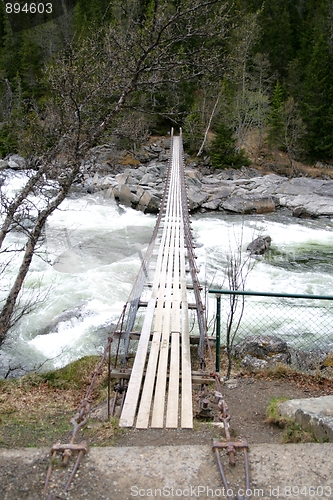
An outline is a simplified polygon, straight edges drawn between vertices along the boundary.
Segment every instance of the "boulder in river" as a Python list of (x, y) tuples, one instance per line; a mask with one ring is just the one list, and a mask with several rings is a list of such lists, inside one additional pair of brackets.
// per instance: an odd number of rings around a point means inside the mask
[(247, 250), (249, 251), (251, 255), (260, 255), (264, 254), (266, 250), (270, 247), (271, 241), (271, 237), (269, 236), (260, 236), (254, 240), (247, 246)]
[(84, 314), (87, 314), (86, 310), (87, 302), (86, 300), (80, 304), (72, 309), (65, 310), (53, 318), (53, 320), (46, 326), (38, 331), (36, 335), (47, 335), (53, 332), (58, 331), (60, 324), (64, 324), (67, 323), (73, 325), (77, 323), (83, 319)]

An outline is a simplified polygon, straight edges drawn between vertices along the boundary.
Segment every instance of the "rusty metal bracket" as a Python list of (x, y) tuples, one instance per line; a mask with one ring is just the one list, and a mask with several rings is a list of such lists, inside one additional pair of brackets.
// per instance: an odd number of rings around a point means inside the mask
[[(62, 461), (61, 465), (66, 468), (73, 452), (78, 452), (78, 455), (71, 473), (63, 491), (67, 491), (77, 471), (83, 456), (87, 451), (87, 445), (85, 441), (80, 442), (82, 443), (77, 444), (73, 443), (74, 442), (62, 444), (58, 442), (53, 445), (51, 450), (52, 456), (52, 460), (56, 459), (57, 453), (62, 453)], [(53, 462), (51, 461), (47, 474), (44, 487), (44, 492), (46, 495), (49, 481), (53, 468)], [(54, 495), (50, 494), (47, 496), (47, 500), (53, 500)]]
[[(220, 442), (214, 439), (212, 448), (216, 458), (219, 470), (223, 484), (228, 493), (229, 488), (228, 484), (222, 463), (220, 453), (220, 449), (226, 449), (227, 453), (229, 456), (229, 461), (230, 465), (235, 465), (234, 457), (237, 449), (242, 449), (244, 454), (245, 468), (245, 474), (246, 496), (244, 497), (240, 495), (236, 496), (237, 500), (250, 500), (251, 496), (247, 493), (251, 491), (250, 486), (250, 471), (249, 467), (248, 446), (247, 442), (244, 440), (237, 442), (228, 441), (224, 442)], [(232, 500), (232, 498), (227, 494), (228, 500)]]
[(51, 453), (55, 451), (60, 452), (67, 451), (65, 450), (79, 451), (83, 450), (81, 451), (87, 452), (87, 445), (85, 441), (82, 442), (78, 444), (71, 443), (63, 444), (57, 443), (52, 446)]

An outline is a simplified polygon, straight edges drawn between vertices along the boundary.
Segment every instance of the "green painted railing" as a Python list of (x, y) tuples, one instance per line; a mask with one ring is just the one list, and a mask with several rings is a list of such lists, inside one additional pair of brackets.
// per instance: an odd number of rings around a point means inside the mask
[(271, 292), (263, 292), (245, 291), (235, 290), (213, 289), (208, 289), (209, 293), (218, 294), (233, 295), (254, 296), (273, 297), (288, 298), (311, 299), (329, 300), (333, 300), (333, 296), (326, 295), (298, 294), (290, 294)]

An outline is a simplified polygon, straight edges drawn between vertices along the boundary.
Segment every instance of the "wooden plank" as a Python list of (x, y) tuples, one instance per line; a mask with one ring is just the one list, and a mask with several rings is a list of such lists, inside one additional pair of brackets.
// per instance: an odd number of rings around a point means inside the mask
[(153, 338), (150, 350), (147, 370), (147, 374), (143, 388), (136, 424), (136, 428), (146, 428), (148, 427), (150, 412), (156, 373), (162, 330), (163, 308), (165, 287), (160, 287), (156, 315)]
[(170, 204), (172, 215), (170, 223), (171, 227), (171, 234), (170, 245), (168, 251), (168, 258), (167, 281), (166, 283), (164, 313), (163, 323), (158, 366), (154, 399), (152, 413), (151, 427), (158, 428), (162, 428), (164, 424), (164, 414), (166, 394), (167, 373), (169, 353), (170, 321), (171, 309), (173, 297), (172, 296), (173, 289), (172, 288), (173, 276), (176, 227), (175, 209), (177, 201), (176, 195), (178, 182), (177, 176), (175, 174), (175, 169), (173, 169), (170, 187)]
[(163, 319), (163, 312), (165, 289), (165, 282), (167, 270), (168, 255), (167, 250), (170, 244), (171, 232), (170, 223), (165, 228), (166, 235), (161, 272), (159, 275), (159, 289), (155, 323), (153, 339), (149, 355), (147, 370), (147, 374), (143, 388), (136, 424), (136, 428), (147, 428), (149, 423), (150, 412), (154, 387), (155, 383), (155, 379), (161, 340)]
[(143, 429), (148, 427), (149, 421), (152, 398), (155, 382), (156, 369), (157, 365), (158, 357), (160, 346), (161, 334), (161, 330), (154, 331), (154, 333), (149, 355), (149, 358), (146, 375), (143, 387), (141, 399), (136, 422), (136, 428)]
[[(172, 311), (171, 334), (170, 371), (166, 417), (166, 428), (178, 428), (180, 371), (180, 354), (179, 356), (180, 346), (181, 325), (180, 316), (180, 292), (179, 288), (180, 284), (180, 247), (181, 243), (180, 238), (180, 226), (183, 222), (181, 217), (180, 196), (179, 190), (180, 184), (178, 180), (176, 187), (175, 195), (176, 199), (175, 212), (176, 221), (174, 253), (173, 278), (173, 294)], [(176, 177), (179, 179), (179, 170)]]
[(191, 369), (190, 348), (188, 330), (188, 313), (185, 307), (183, 307), (182, 314), (182, 348), (181, 361), (182, 373), (181, 396), (181, 428), (192, 428), (193, 426), (192, 388), (191, 381)]
[(170, 257), (169, 254), (172, 243), (172, 235), (173, 231), (172, 220), (172, 204), (170, 201), (170, 195), (168, 198), (165, 220), (159, 255), (159, 267), (160, 271), (155, 271), (153, 290), (158, 291), (156, 316), (153, 339), (149, 355), (147, 370), (137, 417), (136, 428), (147, 428), (148, 426), (153, 392), (155, 381), (155, 376), (160, 348), (162, 329), (163, 307), (164, 297), (166, 285), (167, 269)]
[(152, 412), (151, 427), (156, 428), (162, 428), (164, 424), (164, 410), (165, 404), (167, 375), (169, 342), (170, 326), (170, 322), (171, 300), (165, 300), (165, 307), (162, 332), (162, 335), (159, 352), (158, 370), (157, 371), (155, 392)]
[(180, 370), (180, 358), (179, 354), (180, 348), (180, 332), (171, 332), (171, 342), (170, 365), (169, 383), (168, 392), (167, 410), (166, 417), (166, 428), (178, 428), (179, 399)]
[[(197, 307), (196, 303), (187, 303), (187, 308), (191, 310), (193, 310), (197, 309)], [(139, 301), (138, 306), (139, 307), (147, 307), (148, 302), (146, 301)]]
[[(187, 301), (186, 277), (185, 268), (185, 249), (183, 248), (180, 255), (181, 277), (182, 312), (182, 342), (181, 365), (182, 374), (181, 393), (181, 428), (193, 428), (193, 409), (192, 396), (191, 373), (190, 344), (189, 343), (189, 327)], [(182, 227), (181, 232), (181, 236), (184, 242), (184, 233)]]
[(146, 312), (139, 342), (134, 362), (132, 371), (135, 375), (130, 379), (124, 404), (119, 423), (119, 427), (133, 427), (134, 421), (144, 369), (151, 328), (153, 317), (155, 310), (155, 304), (156, 300), (153, 296), (149, 302)]

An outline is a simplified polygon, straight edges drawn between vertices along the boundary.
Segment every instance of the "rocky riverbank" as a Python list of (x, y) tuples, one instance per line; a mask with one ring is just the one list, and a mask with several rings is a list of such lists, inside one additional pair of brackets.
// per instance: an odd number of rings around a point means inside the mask
[[(196, 162), (190, 162), (187, 158), (186, 167), (186, 180), (188, 191), (189, 211), (220, 211), (228, 213), (259, 214), (272, 212), (286, 208), (294, 217), (306, 217), (333, 216), (333, 181), (308, 177), (287, 178), (270, 172), (266, 174), (254, 168), (244, 168), (240, 170), (212, 170), (207, 160), (203, 170)], [(113, 197), (121, 203), (147, 213), (154, 213), (158, 212), (167, 172), (169, 145), (168, 140), (148, 146), (144, 146), (135, 157), (125, 156), (121, 165), (117, 165), (117, 173), (112, 173), (111, 160), (111, 152), (107, 146), (96, 148), (93, 152), (94, 160), (83, 164), (81, 168), (81, 181), (84, 188), (90, 192), (105, 191), (106, 197)]]
[[(268, 213), (283, 209), (287, 210), (292, 216), (314, 218), (322, 216), (333, 217), (333, 180), (316, 178), (306, 176), (290, 178), (269, 172), (264, 172), (256, 168), (243, 168), (239, 170), (211, 170), (208, 157), (198, 164), (185, 156), (186, 162), (186, 181), (188, 189), (188, 201), (190, 211), (219, 211), (227, 213), (258, 214)], [(102, 191), (106, 197), (113, 197), (122, 204), (147, 213), (158, 213), (167, 173), (170, 140), (162, 138), (155, 143), (142, 147), (135, 155), (124, 152), (120, 154), (110, 145), (98, 146), (91, 151), (90, 158), (82, 162), (76, 184), (77, 188), (91, 193)], [(4, 160), (0, 160), (0, 169), (4, 176), (7, 169), (20, 170), (25, 169), (25, 160), (17, 155), (12, 155)]]

